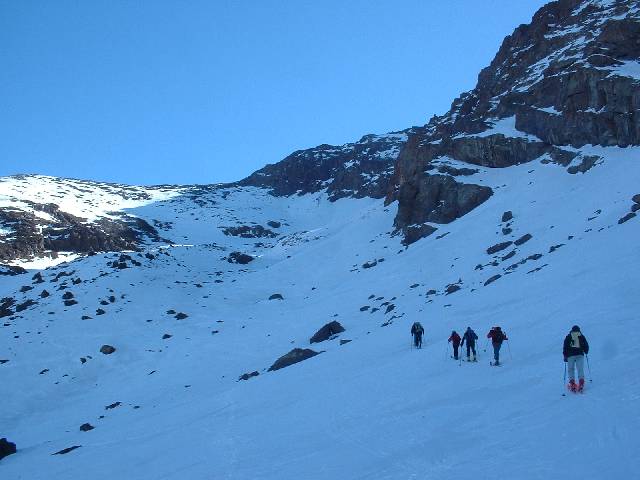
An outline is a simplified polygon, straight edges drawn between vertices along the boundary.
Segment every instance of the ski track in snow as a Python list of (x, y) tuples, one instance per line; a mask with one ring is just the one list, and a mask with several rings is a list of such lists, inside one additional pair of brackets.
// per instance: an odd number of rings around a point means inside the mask
[[(582, 479), (627, 478), (640, 451), (635, 438), (640, 425), (637, 408), (640, 397), (640, 355), (632, 344), (638, 308), (638, 219), (617, 223), (630, 209), (640, 176), (639, 149), (584, 147), (583, 154), (603, 156), (603, 161), (584, 174), (569, 175), (563, 167), (538, 161), (503, 169), (479, 169), (468, 181), (494, 187), (494, 196), (469, 214), (405, 249), (391, 232), (396, 207), (371, 199), (328, 201), (324, 194), (276, 198), (258, 189), (214, 189), (195, 198), (174, 189), (134, 205), (110, 192), (106, 208), (93, 192), (76, 199), (70, 186), (63, 197), (69, 209), (86, 218), (120, 209), (149, 220), (172, 223), (160, 234), (183, 246), (149, 248), (154, 260), (130, 254), (143, 265), (119, 271), (105, 265), (120, 253), (82, 258), (42, 271), (45, 282), (22, 294), (19, 290), (34, 274), (0, 278), (5, 296), (39, 301), (0, 329), (1, 389), (0, 435), (16, 443), (20, 452), (0, 461), (0, 476), (4, 479), (289, 479), (456, 479), (467, 474), (477, 478), (550, 479), (569, 474)], [(562, 339), (577, 322), (591, 343), (590, 367), (593, 378), (584, 395), (562, 397)], [(446, 340), (452, 329), (462, 332), (469, 324), (479, 333), (478, 364), (461, 364), (450, 359)], [(223, 235), (221, 227), (256, 223), (266, 227), (269, 220), (280, 221), (279, 238), (245, 239)], [(503, 368), (491, 368), (484, 336), (493, 324), (500, 324), (511, 340), (502, 349)], [(266, 368), (294, 346), (325, 352), (291, 367), (267, 374)], [(335, 339), (309, 346), (310, 335), (334, 318), (347, 329)], [(500, 260), (515, 247), (488, 256), (488, 246), (532, 234), (509, 260)], [(418, 319), (427, 329), (422, 350), (411, 350), (409, 328)], [(247, 265), (232, 265), (223, 259), (235, 249), (258, 257)], [(511, 235), (502, 235), (501, 214), (512, 210)], [(38, 176), (39, 192), (57, 190), (60, 184)], [(61, 296), (71, 290), (79, 304), (65, 308)], [(506, 267), (537, 253), (543, 255), (506, 273)], [(461, 291), (444, 296), (444, 287), (461, 279)], [(260, 376), (238, 383), (238, 375), (256, 370)], [(117, 347), (108, 357), (98, 352), (103, 343)], [(83, 446), (65, 455), (50, 455), (73, 444)], [(50, 280), (60, 271), (75, 272), (53, 284)], [(77, 429), (86, 421), (97, 428), (86, 433)], [(374, 268), (361, 268), (365, 262), (383, 258)], [(10, 195), (32, 195), (29, 185)], [(485, 287), (484, 282), (497, 273), (503, 277)], [(170, 309), (190, 315), (177, 321)], [(267, 300), (272, 293), (281, 293), (285, 300)], [(396, 309), (386, 314), (384, 302), (392, 302)], [(44, 288), (52, 295), (45, 300), (37, 297)], [(56, 290), (67, 279), (67, 290)]]

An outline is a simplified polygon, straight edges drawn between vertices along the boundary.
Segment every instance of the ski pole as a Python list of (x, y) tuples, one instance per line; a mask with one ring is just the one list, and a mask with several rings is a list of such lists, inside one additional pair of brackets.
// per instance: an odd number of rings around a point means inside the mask
[(487, 339), (484, 346), (483, 350), (485, 353), (489, 342), (489, 341), (488, 337)]
[(513, 360), (510, 348), (510, 342), (507, 340), (508, 349), (510, 358), (510, 360)]
[(564, 365), (564, 369), (563, 386), (563, 391), (562, 396), (566, 396), (564, 389), (566, 384), (567, 368), (567, 363), (565, 360)]
[(592, 378), (588, 356), (589, 355), (585, 354), (589, 376), (589, 382), (592, 383)]

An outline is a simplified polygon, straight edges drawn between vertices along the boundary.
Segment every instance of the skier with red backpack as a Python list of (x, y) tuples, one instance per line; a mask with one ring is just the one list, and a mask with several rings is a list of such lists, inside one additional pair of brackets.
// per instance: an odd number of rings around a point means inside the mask
[(503, 341), (508, 340), (506, 335), (499, 326), (496, 326), (491, 329), (486, 337), (491, 339), (494, 352), (494, 362), (490, 365), (496, 366), (500, 366), (499, 358), (499, 354)]
[(454, 359), (458, 361), (459, 355), (459, 347), (461, 342), (461, 338), (458, 333), (454, 330), (455, 331), (452, 331), (451, 335), (448, 340), (449, 343), (452, 343), (453, 348), (454, 352)]
[[(568, 389), (574, 393), (583, 391), (585, 382), (584, 377), (584, 355), (589, 353), (589, 344), (577, 325), (574, 325), (569, 333), (565, 338), (563, 346), (563, 352), (564, 360), (567, 364), (569, 375), (569, 380)], [(579, 383), (575, 384), (575, 370), (577, 367), (578, 373)]]

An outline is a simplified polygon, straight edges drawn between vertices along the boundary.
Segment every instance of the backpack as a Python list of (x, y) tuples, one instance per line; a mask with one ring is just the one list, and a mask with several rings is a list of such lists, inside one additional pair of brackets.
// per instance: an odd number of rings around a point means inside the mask
[(494, 330), (493, 333), (492, 338), (492, 342), (495, 343), (501, 343), (504, 339), (504, 333), (500, 330)]
[(414, 334), (421, 334), (425, 331), (420, 323), (421, 322), (416, 322), (413, 324), (413, 328)]

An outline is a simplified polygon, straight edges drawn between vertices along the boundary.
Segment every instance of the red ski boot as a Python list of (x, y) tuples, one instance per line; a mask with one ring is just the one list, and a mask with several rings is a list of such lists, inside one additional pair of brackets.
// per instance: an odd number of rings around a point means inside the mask
[(580, 393), (583, 393), (585, 384), (584, 378), (580, 378), (579, 381), (578, 389), (576, 390)]
[(569, 381), (568, 387), (569, 391), (575, 393), (578, 391), (578, 387), (573, 379)]

